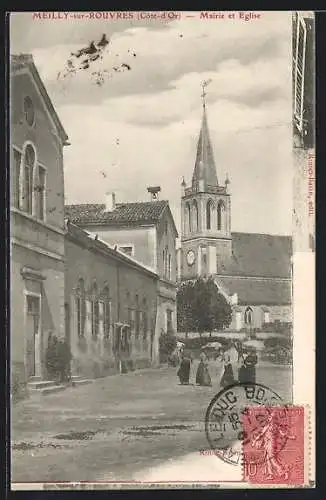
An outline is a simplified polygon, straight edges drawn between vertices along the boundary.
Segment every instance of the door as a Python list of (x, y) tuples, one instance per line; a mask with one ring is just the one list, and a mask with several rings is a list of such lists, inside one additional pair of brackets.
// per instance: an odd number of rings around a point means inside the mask
[(40, 363), (40, 297), (36, 296), (26, 296), (27, 304), (26, 333), (26, 348), (27, 374), (29, 378), (36, 375), (40, 375), (41, 364)]

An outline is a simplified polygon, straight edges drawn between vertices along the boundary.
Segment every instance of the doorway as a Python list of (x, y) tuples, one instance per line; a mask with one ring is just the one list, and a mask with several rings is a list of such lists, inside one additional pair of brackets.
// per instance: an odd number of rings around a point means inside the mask
[(41, 333), (40, 334), (41, 326), (41, 301), (39, 295), (26, 295), (26, 308), (27, 312), (26, 319), (26, 352), (27, 376), (29, 377), (41, 375), (41, 343), (40, 339)]

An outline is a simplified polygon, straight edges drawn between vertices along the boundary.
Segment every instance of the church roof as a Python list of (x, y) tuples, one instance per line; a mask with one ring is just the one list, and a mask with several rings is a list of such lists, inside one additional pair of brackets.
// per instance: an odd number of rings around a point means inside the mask
[(292, 292), (292, 285), (290, 280), (285, 280), (254, 278), (245, 278), (237, 276), (232, 277), (218, 276), (217, 281), (222, 285), (224, 290), (228, 292), (229, 295), (237, 294), (239, 305), (245, 304), (270, 306), (275, 305), (287, 305), (291, 304)]
[(204, 180), (204, 184), (205, 188), (208, 186), (218, 186), (218, 182), (215, 163), (212, 145), (210, 139), (207, 121), (206, 108), (204, 104), (203, 111), (202, 123), (198, 141), (197, 150), (196, 160), (193, 175), (192, 182), (193, 188), (199, 180)]
[[(124, 203), (116, 204), (115, 209), (109, 212), (105, 210), (105, 204), (74, 204), (65, 206), (65, 217), (69, 219), (72, 223), (79, 225), (98, 224), (103, 224), (115, 227), (122, 226), (156, 225), (161, 219), (165, 210), (170, 210), (168, 201), (164, 200), (157, 200), (159, 201), (144, 202)], [(171, 217), (174, 225), (173, 217), (171, 213)]]
[(264, 234), (232, 232), (232, 260), (227, 266), (218, 268), (218, 274), (228, 276), (240, 276), (282, 278), (291, 278), (292, 237), (284, 236)]
[(286, 305), (291, 304), (292, 290), (291, 276), (292, 270), (292, 238), (288, 236), (248, 233), (232, 233), (232, 260), (227, 266), (218, 269), (217, 280), (228, 295), (238, 294), (238, 305), (246, 304), (271, 306), (272, 305)]

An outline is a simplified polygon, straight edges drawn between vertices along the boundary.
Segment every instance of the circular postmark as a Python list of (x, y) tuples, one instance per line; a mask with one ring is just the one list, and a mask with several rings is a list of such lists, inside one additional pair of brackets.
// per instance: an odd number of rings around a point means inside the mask
[[(282, 429), (286, 427), (286, 420), (287, 416), (285, 406), (280, 396), (275, 392), (266, 386), (258, 383), (236, 383), (220, 391), (211, 401), (206, 411), (205, 424), (205, 431), (208, 442), (215, 455), (230, 464), (237, 465), (244, 461), (247, 463), (262, 464), (267, 461), (266, 450), (267, 437), (277, 429)], [(269, 455), (274, 456), (284, 448), (287, 438), (287, 432), (280, 432), (277, 440), (272, 445)]]

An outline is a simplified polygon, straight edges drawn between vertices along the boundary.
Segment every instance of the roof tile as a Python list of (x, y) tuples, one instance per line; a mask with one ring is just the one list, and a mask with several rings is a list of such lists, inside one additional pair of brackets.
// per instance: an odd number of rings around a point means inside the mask
[(147, 202), (125, 203), (117, 204), (115, 209), (110, 212), (106, 212), (104, 204), (85, 204), (65, 205), (65, 215), (72, 223), (77, 224), (105, 223), (112, 226), (119, 225), (150, 224), (154, 224), (160, 220), (163, 212), (168, 205), (168, 201), (162, 200), (159, 201)]

